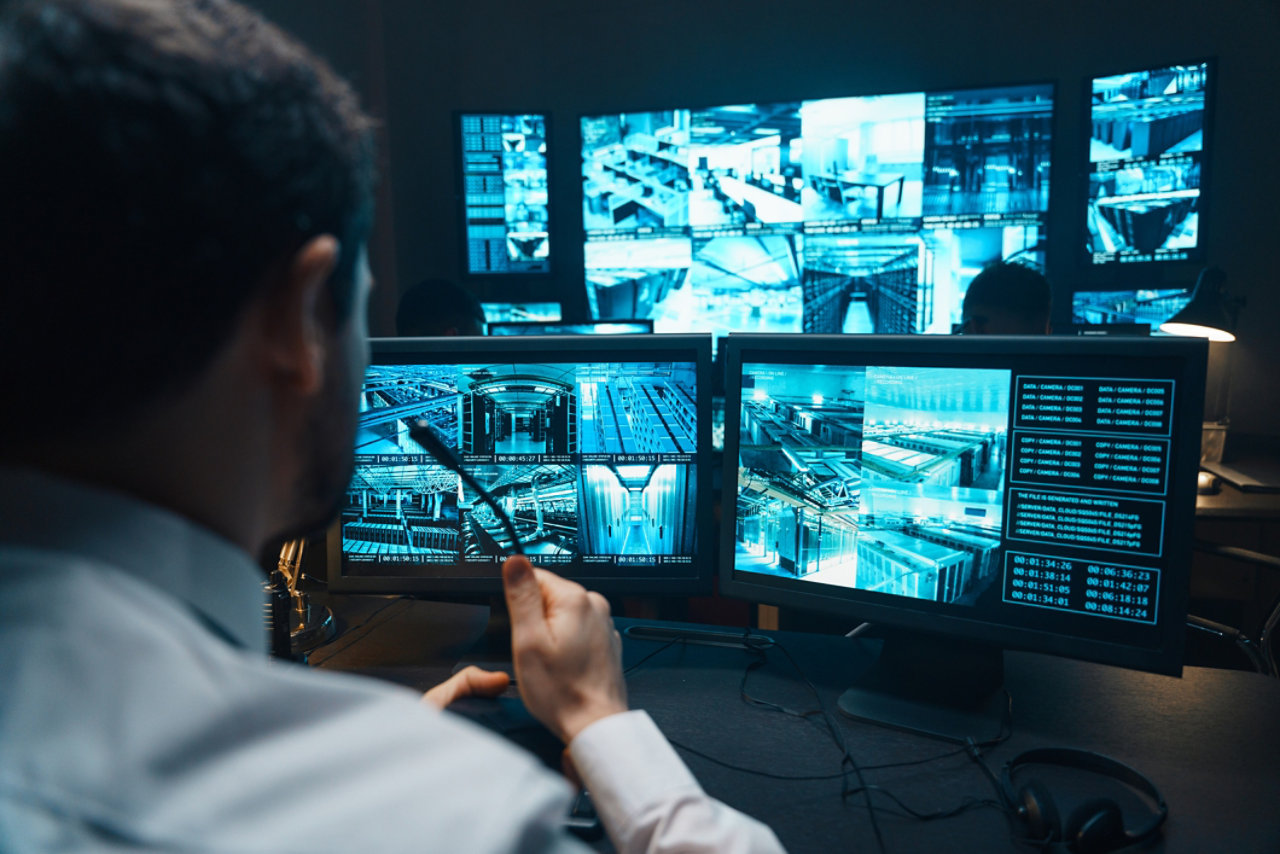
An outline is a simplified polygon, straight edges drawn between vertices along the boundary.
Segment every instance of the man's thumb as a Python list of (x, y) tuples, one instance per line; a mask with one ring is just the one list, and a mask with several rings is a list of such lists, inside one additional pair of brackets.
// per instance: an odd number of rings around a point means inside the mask
[(519, 626), (536, 625), (544, 619), (541, 591), (532, 566), (526, 556), (514, 555), (505, 560), (502, 570), (506, 603), (513, 626), (513, 631)]

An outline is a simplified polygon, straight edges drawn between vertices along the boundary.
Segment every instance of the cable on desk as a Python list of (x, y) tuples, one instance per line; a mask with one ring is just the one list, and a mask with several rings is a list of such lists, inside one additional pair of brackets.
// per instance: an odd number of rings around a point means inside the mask
[[(889, 809), (889, 813), (923, 821), (930, 821), (950, 818), (978, 808), (999, 808), (1010, 822), (1012, 838), (1018, 842), (1035, 842), (1015, 836), (1005, 803), (1001, 800), (967, 798), (955, 807), (926, 812), (913, 808), (887, 788), (865, 782), (861, 772), (933, 763), (963, 753), (973, 756), (980, 748), (997, 746), (1012, 736), (1012, 697), (1005, 691), (1005, 708), (999, 731), (990, 738), (980, 742), (970, 736), (966, 746), (925, 758), (860, 767), (853, 758), (841, 731), (827, 710), (817, 689), (785, 647), (775, 640), (771, 647), (780, 650), (817, 700), (820, 708), (816, 710), (798, 711), (773, 702), (754, 697), (746, 690), (749, 675), (767, 663), (766, 647), (743, 646), (756, 657), (744, 670), (740, 685), (740, 697), (745, 703), (792, 716), (811, 723), (814, 716), (821, 715), (828, 733), (841, 751), (841, 771), (823, 775), (785, 775), (741, 766), (718, 758), (668, 737), (668, 741), (677, 748), (726, 769), (774, 780), (798, 782), (843, 779), (842, 798), (862, 793), (882, 852), (885, 845), (874, 813), (878, 809), (884, 812), (885, 806), (875, 807), (870, 798), (872, 792), (890, 798), (899, 809)], [(686, 639), (676, 637), (649, 653), (623, 672), (630, 674), (667, 649)], [(850, 787), (847, 782), (850, 771), (850, 765), (859, 777), (858, 786)], [(978, 758), (979, 765), (990, 777), (990, 771)]]

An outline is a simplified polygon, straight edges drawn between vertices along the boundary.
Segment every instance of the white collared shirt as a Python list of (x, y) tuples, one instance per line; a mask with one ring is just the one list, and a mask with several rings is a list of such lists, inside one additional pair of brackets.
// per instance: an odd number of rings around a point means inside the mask
[[(461, 852), (583, 850), (560, 826), (571, 792), (535, 759), (466, 721), (435, 710), (408, 689), (356, 676), (313, 671), (267, 658), (261, 570), (240, 549), (181, 517), (128, 497), (27, 471), (0, 469), (0, 852), (163, 850), (208, 852), (423, 851)], [(599, 721), (574, 738), (570, 752), (619, 851), (772, 852), (782, 848), (768, 828), (706, 796), (646, 713), (632, 712)]]

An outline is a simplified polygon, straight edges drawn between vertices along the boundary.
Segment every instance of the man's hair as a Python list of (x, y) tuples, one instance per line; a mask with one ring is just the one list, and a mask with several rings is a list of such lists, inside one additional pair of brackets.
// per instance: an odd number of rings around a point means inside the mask
[(965, 316), (978, 309), (999, 311), (1025, 325), (1030, 332), (1042, 333), (1050, 317), (1051, 305), (1051, 288), (1046, 276), (1026, 264), (1002, 261), (988, 265), (969, 283), (963, 302)]
[(430, 278), (420, 281), (402, 293), (397, 307), (396, 320), (397, 335), (411, 337), (456, 334), (482, 334), (485, 318), (482, 306), (470, 291), (448, 279)]
[(9, 5), (0, 20), (0, 264), (5, 298), (0, 314), (0, 385), (7, 399), (0, 438), (32, 437), (119, 418), (194, 379), (229, 340), (234, 323), (271, 277), (310, 237), (330, 233), (340, 240), (339, 261), (329, 284), (338, 324), (352, 312), (357, 259), (371, 227), (374, 176), (372, 126), (349, 86), (306, 49), (255, 13), (227, 0), (23, 0)]

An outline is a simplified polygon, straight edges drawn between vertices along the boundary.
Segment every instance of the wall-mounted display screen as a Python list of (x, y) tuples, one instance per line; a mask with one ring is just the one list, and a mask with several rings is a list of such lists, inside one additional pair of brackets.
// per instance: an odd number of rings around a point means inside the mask
[(651, 318), (657, 331), (756, 332), (950, 332), (969, 281), (989, 262), (1014, 259), (1043, 266), (1043, 219), (1048, 207), (1053, 87), (1047, 84), (590, 116), (581, 119), (584, 247), (588, 307), (593, 318)]
[(1095, 78), (1092, 82), (1087, 223), (1088, 247), (1093, 263), (1166, 261), (1196, 258), (1201, 254), (1205, 185), (1203, 171), (1205, 162), (1206, 96), (1210, 80), (1210, 63), (1200, 62)]
[(550, 268), (550, 246), (548, 232), (547, 117), (542, 114), (465, 113), (458, 116), (465, 223), (466, 269), (469, 274), (546, 273)]

